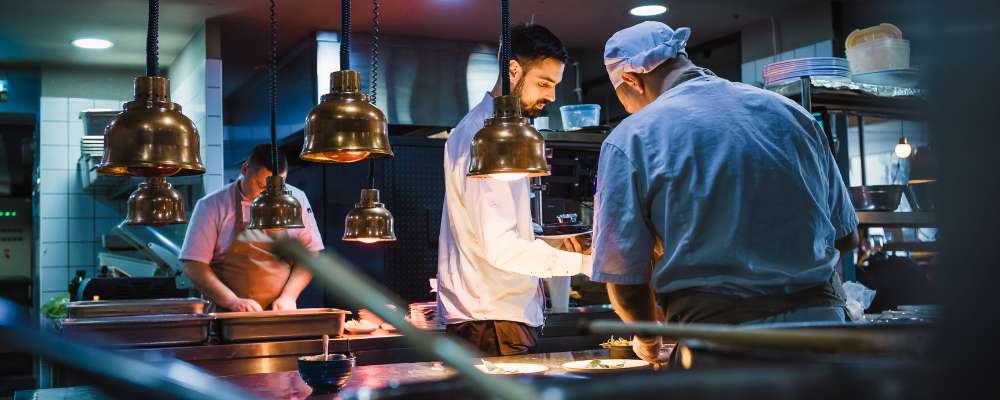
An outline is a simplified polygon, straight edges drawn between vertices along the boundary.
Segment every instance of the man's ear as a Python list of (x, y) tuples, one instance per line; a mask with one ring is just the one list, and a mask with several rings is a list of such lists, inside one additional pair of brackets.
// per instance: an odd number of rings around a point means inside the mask
[(242, 176), (246, 176), (248, 170), (248, 166), (246, 162), (244, 162), (241, 167), (241, 174)]
[(510, 66), (509, 70), (510, 76), (510, 83), (512, 88), (516, 86), (519, 80), (523, 78), (523, 68), (516, 60), (512, 59), (510, 61)]
[(635, 74), (630, 72), (627, 72), (622, 74), (623, 83), (628, 85), (635, 91), (639, 94), (644, 94), (645, 90), (645, 86), (641, 79)]

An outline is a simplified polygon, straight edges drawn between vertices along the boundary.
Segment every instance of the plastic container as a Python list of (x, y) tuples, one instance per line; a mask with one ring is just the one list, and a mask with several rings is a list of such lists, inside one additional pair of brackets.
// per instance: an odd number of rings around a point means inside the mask
[(845, 48), (849, 48), (862, 43), (862, 42), (875, 40), (883, 38), (889, 38), (902, 39), (903, 37), (901, 31), (894, 25), (886, 23), (883, 23), (878, 26), (862, 29), (855, 30), (849, 35), (845, 41)]
[(873, 40), (862, 42), (855, 46), (846, 49), (846, 55), (854, 75), (861, 74), (868, 72), (892, 69), (908, 69), (910, 62), (910, 45), (907, 39), (881, 38)]
[(599, 125), (600, 106), (592, 104), (585, 104), (581, 105), (573, 105), (561, 106), (560, 109), (563, 125), (563, 131), (576, 130), (584, 127), (597, 126)]

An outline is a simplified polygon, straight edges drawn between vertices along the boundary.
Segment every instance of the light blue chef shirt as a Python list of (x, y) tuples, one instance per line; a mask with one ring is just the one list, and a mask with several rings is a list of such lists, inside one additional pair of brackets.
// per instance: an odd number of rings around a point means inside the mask
[[(684, 82), (664, 93), (652, 103), (625, 119), (605, 140), (600, 157), (595, 205), (594, 281), (622, 284), (650, 283), (654, 291), (662, 293), (685, 289), (749, 296), (792, 293), (829, 281), (840, 255), (833, 242), (852, 233), (859, 223), (825, 136), (813, 117), (791, 100), (771, 92), (712, 76), (704, 76)], [(662, 240), (664, 256), (651, 264), (657, 238)]]

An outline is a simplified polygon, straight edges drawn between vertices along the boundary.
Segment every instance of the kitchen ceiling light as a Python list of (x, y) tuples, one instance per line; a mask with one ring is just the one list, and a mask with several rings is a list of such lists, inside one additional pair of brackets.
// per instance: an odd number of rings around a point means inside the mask
[(284, 185), (284, 180), (279, 174), (278, 151), (276, 136), (276, 45), (274, 0), (270, 0), (270, 31), (269, 86), (271, 146), (271, 164), (270, 168), (272, 175), (266, 177), (265, 188), (251, 204), (249, 229), (278, 230), (297, 228), (305, 228), (302, 219), (301, 205)]
[(379, 200), (379, 191), (374, 189), (363, 189), (360, 203), (356, 204), (355, 208), (350, 211), (345, 220), (345, 232), (342, 240), (349, 241), (359, 241), (365, 243), (374, 243), (380, 241), (396, 241), (393, 228), (393, 218), (391, 214)]
[(86, 49), (104, 49), (112, 47), (113, 43), (109, 41), (101, 39), (86, 38), (84, 39), (78, 39), (71, 42), (74, 46)]
[(145, 182), (139, 185), (139, 189), (132, 193), (128, 201), (128, 210), (125, 225), (137, 225), (160, 226), (172, 224), (187, 224), (184, 208), (184, 200), (181, 194), (172, 188), (171, 184), (167, 183), (166, 178), (160, 178), (147, 178)]
[(472, 141), (470, 149), (471, 158), (467, 177), (486, 178), (490, 177), (503, 180), (511, 180), (528, 177), (550, 176), (545, 156), (544, 138), (528, 123), (528, 119), (521, 116), (520, 98), (510, 95), (510, 79), (509, 72), (511, 55), (510, 50), (509, 0), (501, 0), (502, 19), (502, 34), (501, 55), (499, 59), (502, 96), (493, 99), (494, 117), (486, 119), (484, 127), (477, 132)]
[(901, 138), (899, 142), (896, 146), (894, 150), (896, 155), (900, 158), (906, 158), (910, 156), (912, 152), (912, 148), (908, 143), (906, 138)]
[(307, 161), (344, 163), (360, 161), (371, 161), (392, 158), (393, 154), (388, 141), (387, 121), (382, 111), (372, 105), (368, 95), (360, 92), (360, 73), (349, 70), (350, 26), (350, 0), (342, 0), (341, 26), (340, 71), (336, 71), (331, 74), (331, 93), (322, 96), (320, 103), (308, 113), (304, 128), (304, 141), (300, 158)]
[(669, 8), (663, 6), (657, 5), (649, 5), (645, 6), (640, 6), (632, 8), (629, 12), (633, 15), (640, 16), (653, 16), (662, 14), (666, 12)]

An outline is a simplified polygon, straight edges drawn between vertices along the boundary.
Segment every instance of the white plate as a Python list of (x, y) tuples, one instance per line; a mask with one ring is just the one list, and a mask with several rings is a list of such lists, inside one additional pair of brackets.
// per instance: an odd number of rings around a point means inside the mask
[(369, 334), (373, 332), (378, 329), (377, 327), (367, 328), (354, 327), (350, 327), (345, 325), (344, 329), (353, 334)]
[(858, 83), (888, 86), (906, 87), (909, 88), (916, 86), (920, 81), (922, 77), (922, 72), (917, 69), (891, 69), (868, 72), (854, 75), (852, 80)]
[[(500, 375), (539, 375), (544, 373), (549, 370), (548, 366), (536, 364), (516, 363), (494, 363), (494, 366), (507, 370), (518, 371), (517, 373), (509, 374), (497, 374)], [(487, 373), (487, 369), (485, 365), (480, 364), (474, 366), (484, 373)]]
[[(562, 365), (562, 367), (568, 371), (575, 373), (603, 373), (616, 372), (626, 370), (636, 370), (646, 368), (651, 364), (647, 362), (639, 360), (613, 359), (601, 360), (601, 364), (609, 366), (613, 368), (606, 368), (594, 369), (585, 367), (593, 360), (586, 360), (569, 362)], [(626, 365), (622, 368), (615, 368), (624, 362)]]
[(584, 232), (568, 234), (553, 235), (545, 236), (535, 236), (535, 238), (540, 239), (561, 239), (575, 237), (587, 234), (591, 234), (593, 232), (591, 231), (587, 231), (589, 232)]

